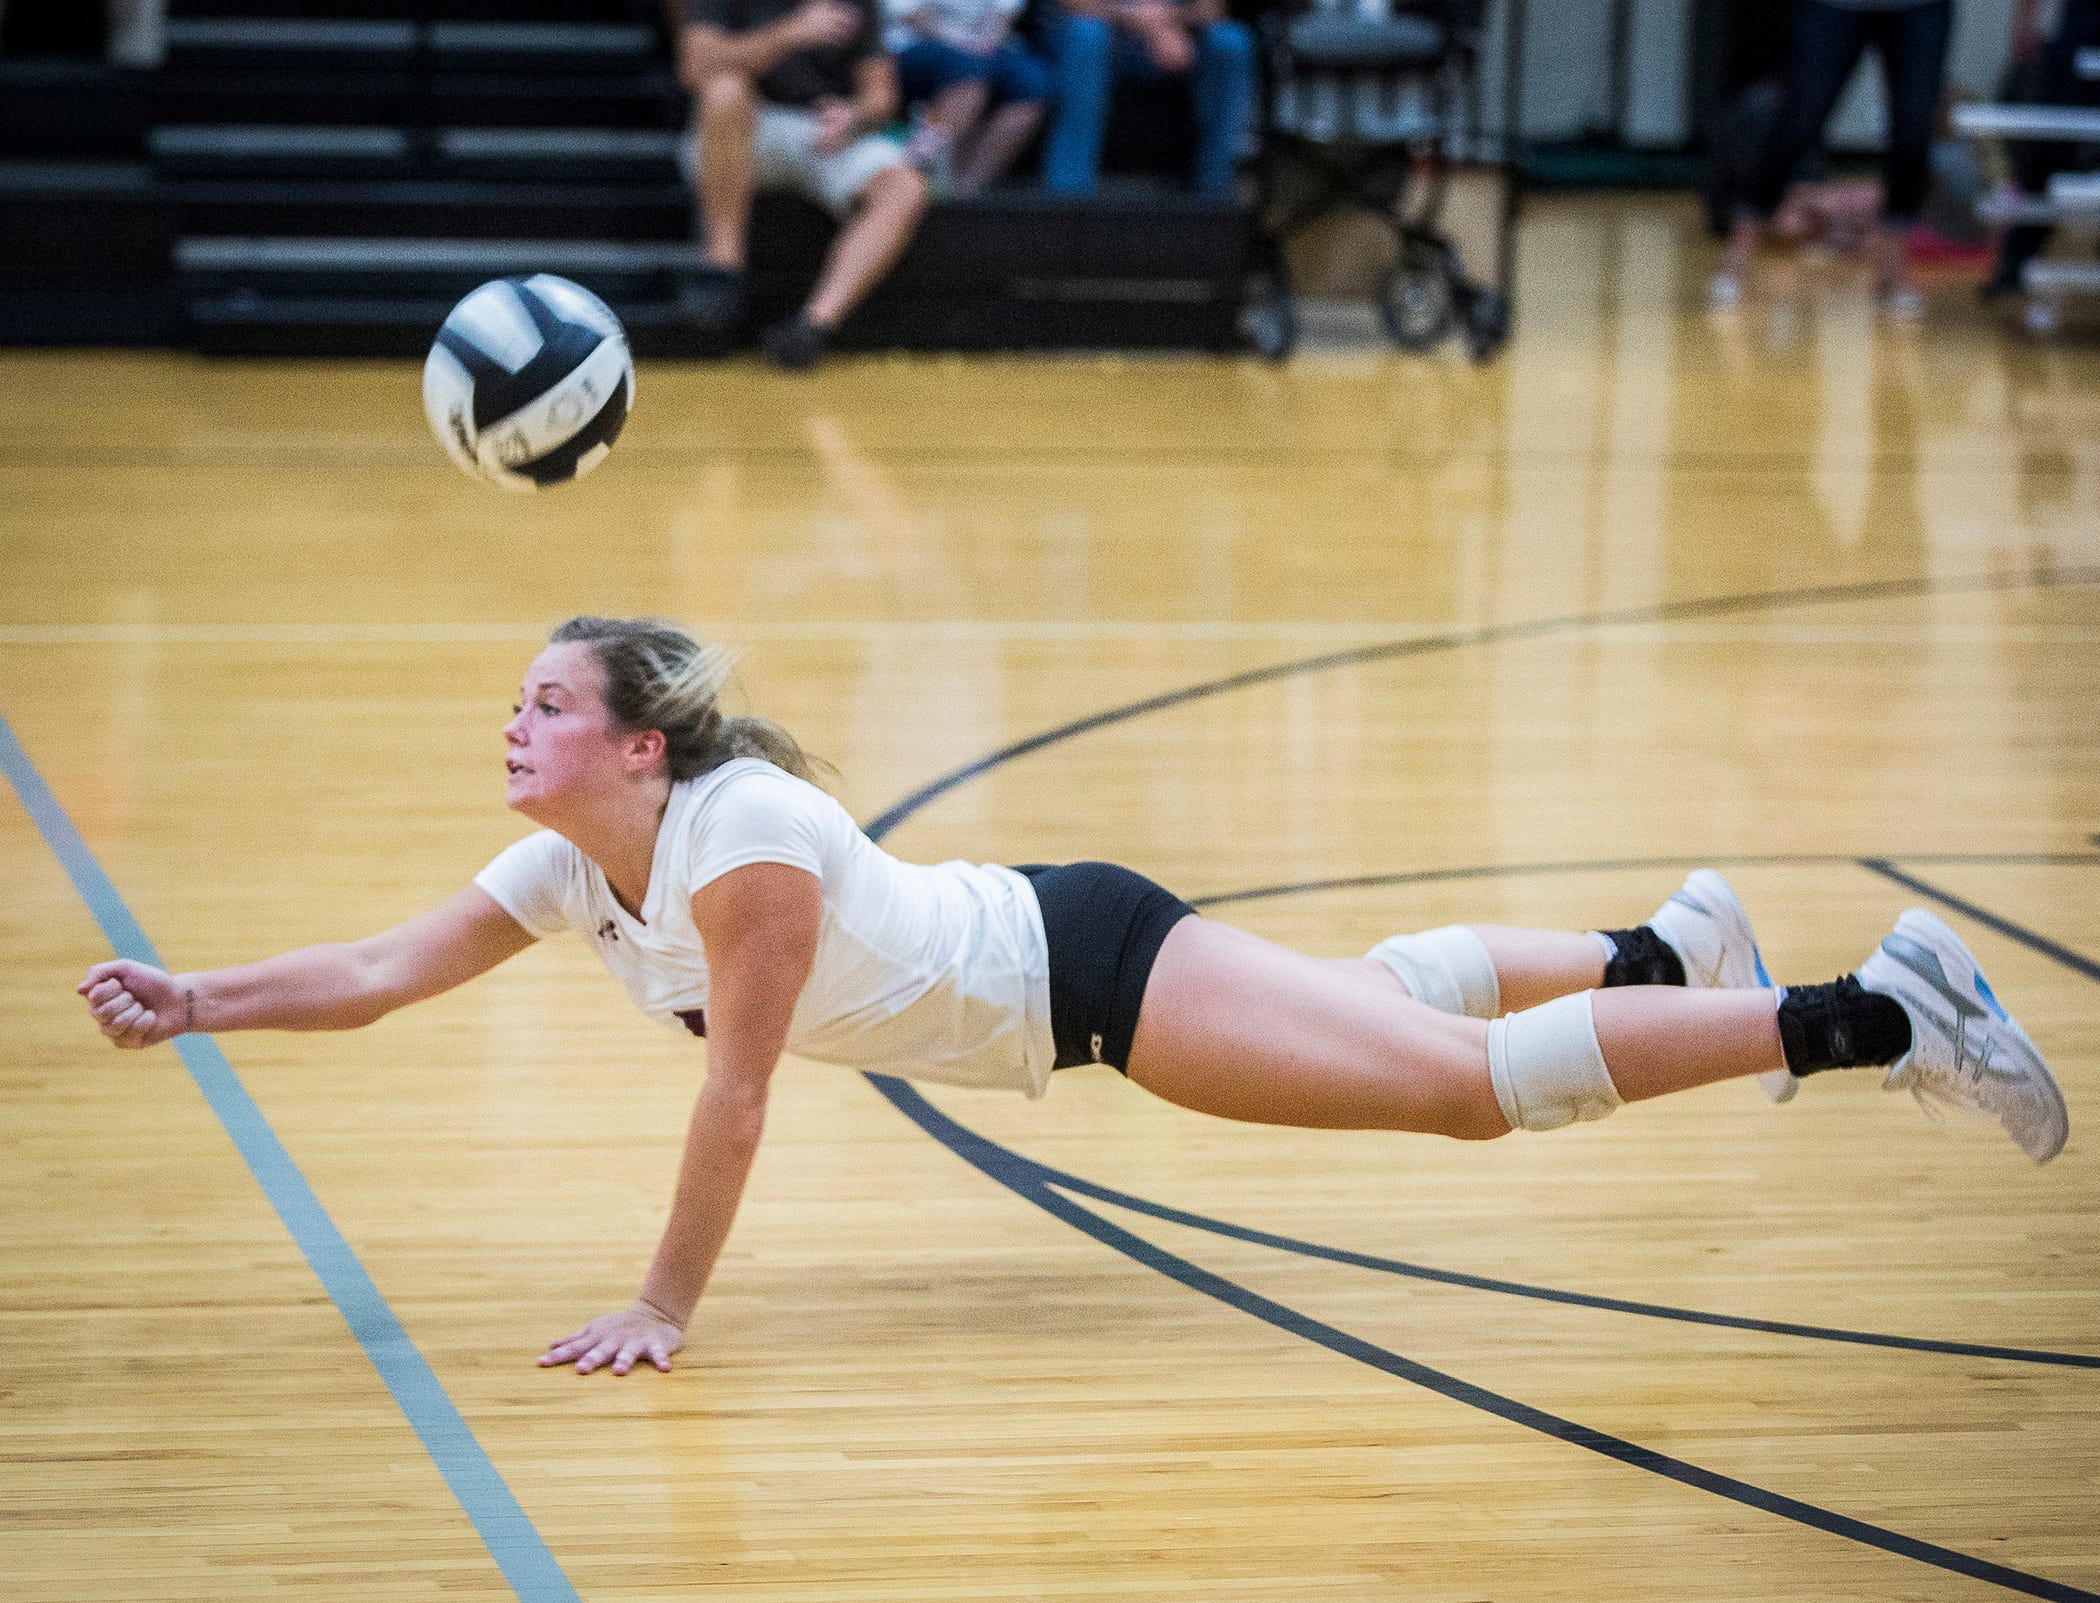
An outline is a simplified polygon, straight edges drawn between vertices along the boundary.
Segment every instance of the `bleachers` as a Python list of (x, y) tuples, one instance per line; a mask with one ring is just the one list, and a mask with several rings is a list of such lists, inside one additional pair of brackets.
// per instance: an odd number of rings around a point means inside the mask
[[(2100, 147), (2100, 107), (1979, 103), (1955, 109), (1955, 131), (1973, 137), (2012, 140), (2045, 140)], [(2063, 225), (2089, 230), (2100, 228), (2100, 172), (2056, 173), (2044, 195), (2017, 194), (1988, 196), (1978, 208), (1980, 219), (2000, 226)], [(2024, 264), (2020, 283), (2032, 303), (2040, 303), (2039, 317), (2030, 308), (2029, 327), (2053, 327), (2060, 302), (2070, 297), (2100, 295), (2100, 262), (2037, 258)], [(2100, 80), (2100, 49), (2081, 49), (2075, 57), (2075, 71), (2083, 78)]]
[[(0, 110), (0, 202), (18, 201), (0, 232), (0, 338), (24, 338), (45, 293), (99, 283), (112, 292), (76, 306), (56, 337), (132, 339), (149, 330), (205, 351), (416, 353), (457, 295), (495, 275), (549, 269), (577, 278), (616, 306), (643, 351), (674, 355), (703, 349), (675, 312), (680, 272), (694, 260), (691, 198), (676, 161), (686, 110), (649, 0), (328, 0), (324, 17), (286, 0), (174, 0), (162, 70), (130, 85), (130, 121), (55, 108), (86, 77), (116, 97), (109, 68), (0, 62), (0, 99), (45, 75), (51, 117), (85, 122), (66, 159), (32, 148), (36, 138), (63, 143), (36, 108)], [(1172, 346), (1223, 349), (1236, 342), (1246, 235), (1243, 215), (1158, 184), (1129, 183), (1090, 203), (1054, 202), (1025, 189), (937, 207), (900, 267), (845, 327), (840, 345), (921, 348)], [(793, 197), (762, 196), (753, 228), (751, 293), (760, 318), (786, 312), (806, 293), (832, 232), (828, 218)], [(128, 230), (129, 249), (97, 258), (92, 236)], [(71, 241), (54, 252), (35, 242), (49, 228)], [(128, 314), (102, 304), (121, 287)]]

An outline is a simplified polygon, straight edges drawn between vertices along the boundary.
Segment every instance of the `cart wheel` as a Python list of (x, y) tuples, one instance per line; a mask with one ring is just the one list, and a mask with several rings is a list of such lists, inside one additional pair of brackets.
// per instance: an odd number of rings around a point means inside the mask
[(1482, 287), (1474, 290), (1467, 300), (1462, 316), (1466, 350), (1475, 363), (1485, 363), (1495, 356), (1506, 342), (1509, 331), (1509, 307), (1506, 297), (1494, 289)]
[(1249, 302), (1242, 315), (1242, 331), (1257, 353), (1268, 362), (1281, 363), (1291, 355), (1300, 336), (1294, 298), (1287, 292), (1271, 287)]
[(1395, 346), (1414, 353), (1430, 350), (1451, 332), (1458, 316), (1452, 270), (1443, 253), (1411, 242), (1404, 244), (1399, 262), (1382, 278), (1379, 288), (1379, 312), (1387, 335)]

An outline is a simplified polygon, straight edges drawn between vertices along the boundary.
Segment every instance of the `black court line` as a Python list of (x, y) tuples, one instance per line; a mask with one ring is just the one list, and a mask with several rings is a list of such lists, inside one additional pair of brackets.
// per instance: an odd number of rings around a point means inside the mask
[[(1418, 1364), (1291, 1310), (1150, 1244), (1059, 1193), (1039, 1165), (955, 1123), (902, 1081), (870, 1073), (864, 1078), (920, 1127), (994, 1180), (1133, 1260), (1289, 1332), (1484, 1411), (1621, 1462), (1860, 1543), (2035, 1596), (2100, 1603), (2097, 1594), (1947, 1549), (1736, 1480), (1561, 1418)], [(877, 842), (943, 794), (1007, 762), (1081, 734), (1228, 691), (1333, 668), (1622, 625), (1768, 611), (1802, 605), (2076, 585), (2100, 581), (2100, 568), (2071, 568), (1953, 580), (1916, 579), (1750, 593), (1443, 633), (1313, 656), (1186, 687), (1078, 719), (1001, 748), (922, 787), (864, 827)], [(1915, 881), (1921, 892), (1948, 901), (1944, 895)]]
[[(1300, 1255), (1406, 1277), (1532, 1299), (1704, 1325), (1833, 1342), (2063, 1367), (2100, 1369), (2100, 1355), (1955, 1341), (1761, 1319), (1584, 1293), (1447, 1270), (1338, 1248), (1240, 1225), (1150, 1201), (1025, 1158), (1043, 1181), (1094, 1199), (1183, 1226)], [(1194, 906), (1207, 907), (1332, 890), (1554, 874), (1706, 867), (1839, 865), (1865, 868), (1941, 902), (2100, 983), (2100, 966), (2036, 933), (1950, 895), (1894, 866), (1888, 859), (1820, 854), (1742, 854), (1733, 857), (1565, 860), (1521, 865), (1491, 865), (1295, 882), (1190, 899)], [(1906, 856), (1909, 863), (2030, 864), (2100, 867), (2100, 854), (2063, 852), (1969, 853)]]
[(2074, 951), (1905, 872), (1888, 859), (1864, 858), (1859, 861), (1862, 867), (1967, 916), (2000, 934), (2041, 954), (2095, 982), (2100, 984), (2100, 964)]
[[(1206, 908), (1301, 894), (1483, 879), (1544, 877), (1553, 874), (1734, 867), (1861, 866), (1937, 898), (2026, 943), (2043, 942), (2041, 948), (2091, 978), (2100, 979), (2100, 971), (2075, 954), (2010, 925), (2002, 926), (1990, 915), (1895, 872), (1888, 858), (1869, 858), (1847, 853), (1773, 853), (1720, 856), (1665, 856), (1638, 858), (1551, 860), (1517, 864), (1478, 865), (1327, 878), (1205, 894), (1186, 898), (1193, 907)], [(1904, 863), (1934, 865), (2100, 866), (2100, 853), (2088, 852), (1944, 853), (1899, 854)]]
[(2011, 575), (1981, 575), (1960, 579), (1917, 578), (1745, 593), (1433, 633), (1311, 656), (1183, 687), (1074, 720), (1002, 747), (923, 786), (863, 827), (877, 841), (948, 791), (1028, 754), (1096, 730), (1234, 690), (1331, 669), (1579, 633), (1600, 628), (1685, 621), (1810, 605), (2100, 584), (2100, 567), (2074, 567)]
[(1516, 1400), (1383, 1348), (1268, 1298), (1147, 1241), (1063, 1195), (1039, 1172), (1041, 1167), (948, 1118), (906, 1083), (886, 1076), (868, 1075), (868, 1081), (909, 1119), (992, 1180), (1137, 1263), (1272, 1326), (1442, 1396), (1568, 1444), (1778, 1517), (2022, 1594), (2071, 1603), (2100, 1603), (2100, 1595), (1889, 1530), (1685, 1461)]

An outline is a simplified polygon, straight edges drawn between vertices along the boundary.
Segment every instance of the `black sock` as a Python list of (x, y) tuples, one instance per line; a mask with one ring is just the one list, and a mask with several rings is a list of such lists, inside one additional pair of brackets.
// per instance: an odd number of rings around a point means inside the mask
[(1847, 975), (1827, 985), (1785, 987), (1778, 1006), (1778, 1021), (1787, 1068), (1798, 1077), (1833, 1068), (1886, 1065), (1893, 1062), (1910, 1049), (1912, 1036), (1909, 1018), (1895, 998), (1863, 989), (1855, 978)]
[(1644, 925), (1633, 929), (1599, 932), (1614, 947), (1604, 969), (1603, 986), (1658, 985), (1685, 986), (1686, 976), (1681, 957), (1651, 927)]

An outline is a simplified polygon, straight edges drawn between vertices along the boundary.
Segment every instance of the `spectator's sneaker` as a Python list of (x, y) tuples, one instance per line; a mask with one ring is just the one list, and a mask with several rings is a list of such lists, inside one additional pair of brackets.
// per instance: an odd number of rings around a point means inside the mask
[[(1697, 988), (1772, 988), (1772, 982), (1763, 961), (1746, 911), (1726, 879), (1714, 870), (1700, 869), (1646, 922), (1677, 953), (1684, 966), (1687, 986)], [(1784, 1068), (1759, 1074), (1759, 1083), (1775, 1103), (1789, 1101), (1798, 1091), (1800, 1081)]]
[(680, 281), (678, 303), (681, 316), (694, 328), (710, 334), (734, 335), (746, 317), (746, 294), (744, 276), (739, 272), (710, 262), (684, 272)]
[(767, 329), (760, 339), (768, 356), (778, 367), (791, 372), (804, 372), (818, 366), (828, 350), (829, 330), (810, 321), (805, 312), (797, 312), (794, 316)]
[(1998, 1002), (1968, 948), (1942, 920), (1920, 909), (1903, 912), (1894, 930), (1855, 974), (1862, 988), (1890, 996), (1903, 1007), (1912, 1027), (1912, 1047), (1892, 1065), (1884, 1083), (1886, 1089), (1909, 1089), (1922, 1103), (1928, 1098), (1994, 1117), (2036, 1163), (2046, 1163), (2062, 1149), (2068, 1135), (2068, 1112), (2060, 1089), (2034, 1043)]
[(1709, 311), (1730, 311), (1740, 306), (1744, 298), (1744, 288), (1742, 280), (1738, 275), (1724, 270), (1714, 274), (1708, 283), (1706, 291), (1706, 303)]

